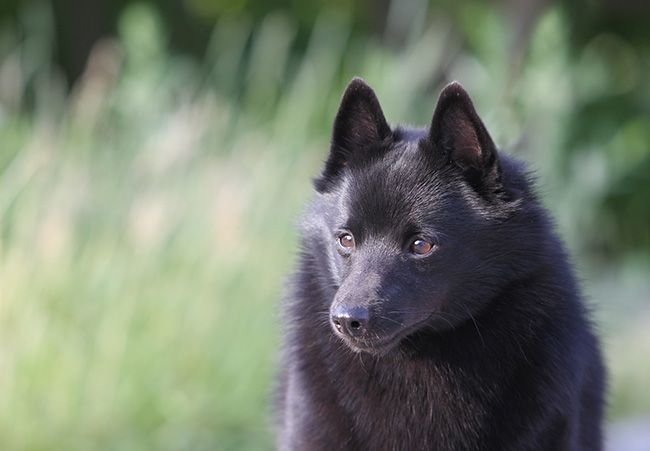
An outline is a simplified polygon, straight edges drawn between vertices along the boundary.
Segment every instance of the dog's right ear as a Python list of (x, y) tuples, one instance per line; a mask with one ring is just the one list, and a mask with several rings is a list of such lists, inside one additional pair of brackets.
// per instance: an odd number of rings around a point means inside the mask
[(334, 121), (329, 157), (321, 174), (314, 182), (315, 187), (318, 192), (325, 192), (329, 190), (344, 167), (353, 162), (357, 162), (371, 156), (383, 146), (392, 133), (374, 91), (361, 79), (355, 77), (348, 85), (340, 103), (339, 109)]

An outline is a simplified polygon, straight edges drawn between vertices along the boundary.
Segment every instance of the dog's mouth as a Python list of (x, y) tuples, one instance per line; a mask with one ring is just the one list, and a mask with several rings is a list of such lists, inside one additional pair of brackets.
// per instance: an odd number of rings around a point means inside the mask
[(384, 355), (396, 348), (404, 337), (400, 336), (396, 337), (390, 337), (389, 339), (373, 340), (351, 339), (347, 337), (344, 340), (347, 346), (354, 352), (363, 352), (379, 356)]
[(401, 342), (410, 335), (420, 330), (432, 317), (428, 317), (411, 325), (404, 327), (397, 331), (387, 336), (376, 336), (373, 338), (355, 338), (347, 336), (342, 338), (349, 348), (355, 352), (364, 352), (378, 356), (383, 356), (398, 348)]

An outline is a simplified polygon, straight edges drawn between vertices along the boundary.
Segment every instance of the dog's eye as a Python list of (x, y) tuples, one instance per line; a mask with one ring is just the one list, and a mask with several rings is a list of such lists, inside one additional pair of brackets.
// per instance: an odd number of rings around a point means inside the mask
[(411, 244), (409, 249), (411, 253), (415, 254), (420, 256), (429, 254), (434, 248), (434, 244), (431, 242), (421, 238), (416, 238)]
[(338, 236), (338, 242), (340, 246), (346, 250), (350, 250), (354, 248), (355, 247), (355, 243), (354, 238), (350, 233), (344, 233)]

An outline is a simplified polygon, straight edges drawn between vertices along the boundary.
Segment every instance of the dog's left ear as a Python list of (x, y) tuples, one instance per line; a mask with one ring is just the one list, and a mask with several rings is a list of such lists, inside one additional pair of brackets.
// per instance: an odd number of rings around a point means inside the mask
[(486, 128), (477, 113), (469, 96), (459, 82), (452, 82), (442, 90), (437, 103), (430, 128), (429, 138), (434, 145), (437, 156), (445, 158), (460, 168), (473, 186), (477, 189), (489, 181), (497, 182), (499, 173), (497, 150)]

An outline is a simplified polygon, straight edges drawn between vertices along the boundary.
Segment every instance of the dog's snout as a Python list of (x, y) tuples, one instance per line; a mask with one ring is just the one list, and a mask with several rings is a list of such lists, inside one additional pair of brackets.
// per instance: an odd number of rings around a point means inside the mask
[(369, 316), (369, 312), (367, 308), (361, 307), (355, 307), (347, 308), (340, 306), (331, 311), (331, 321), (335, 328), (339, 333), (353, 337), (359, 337), (365, 334), (368, 328)]

